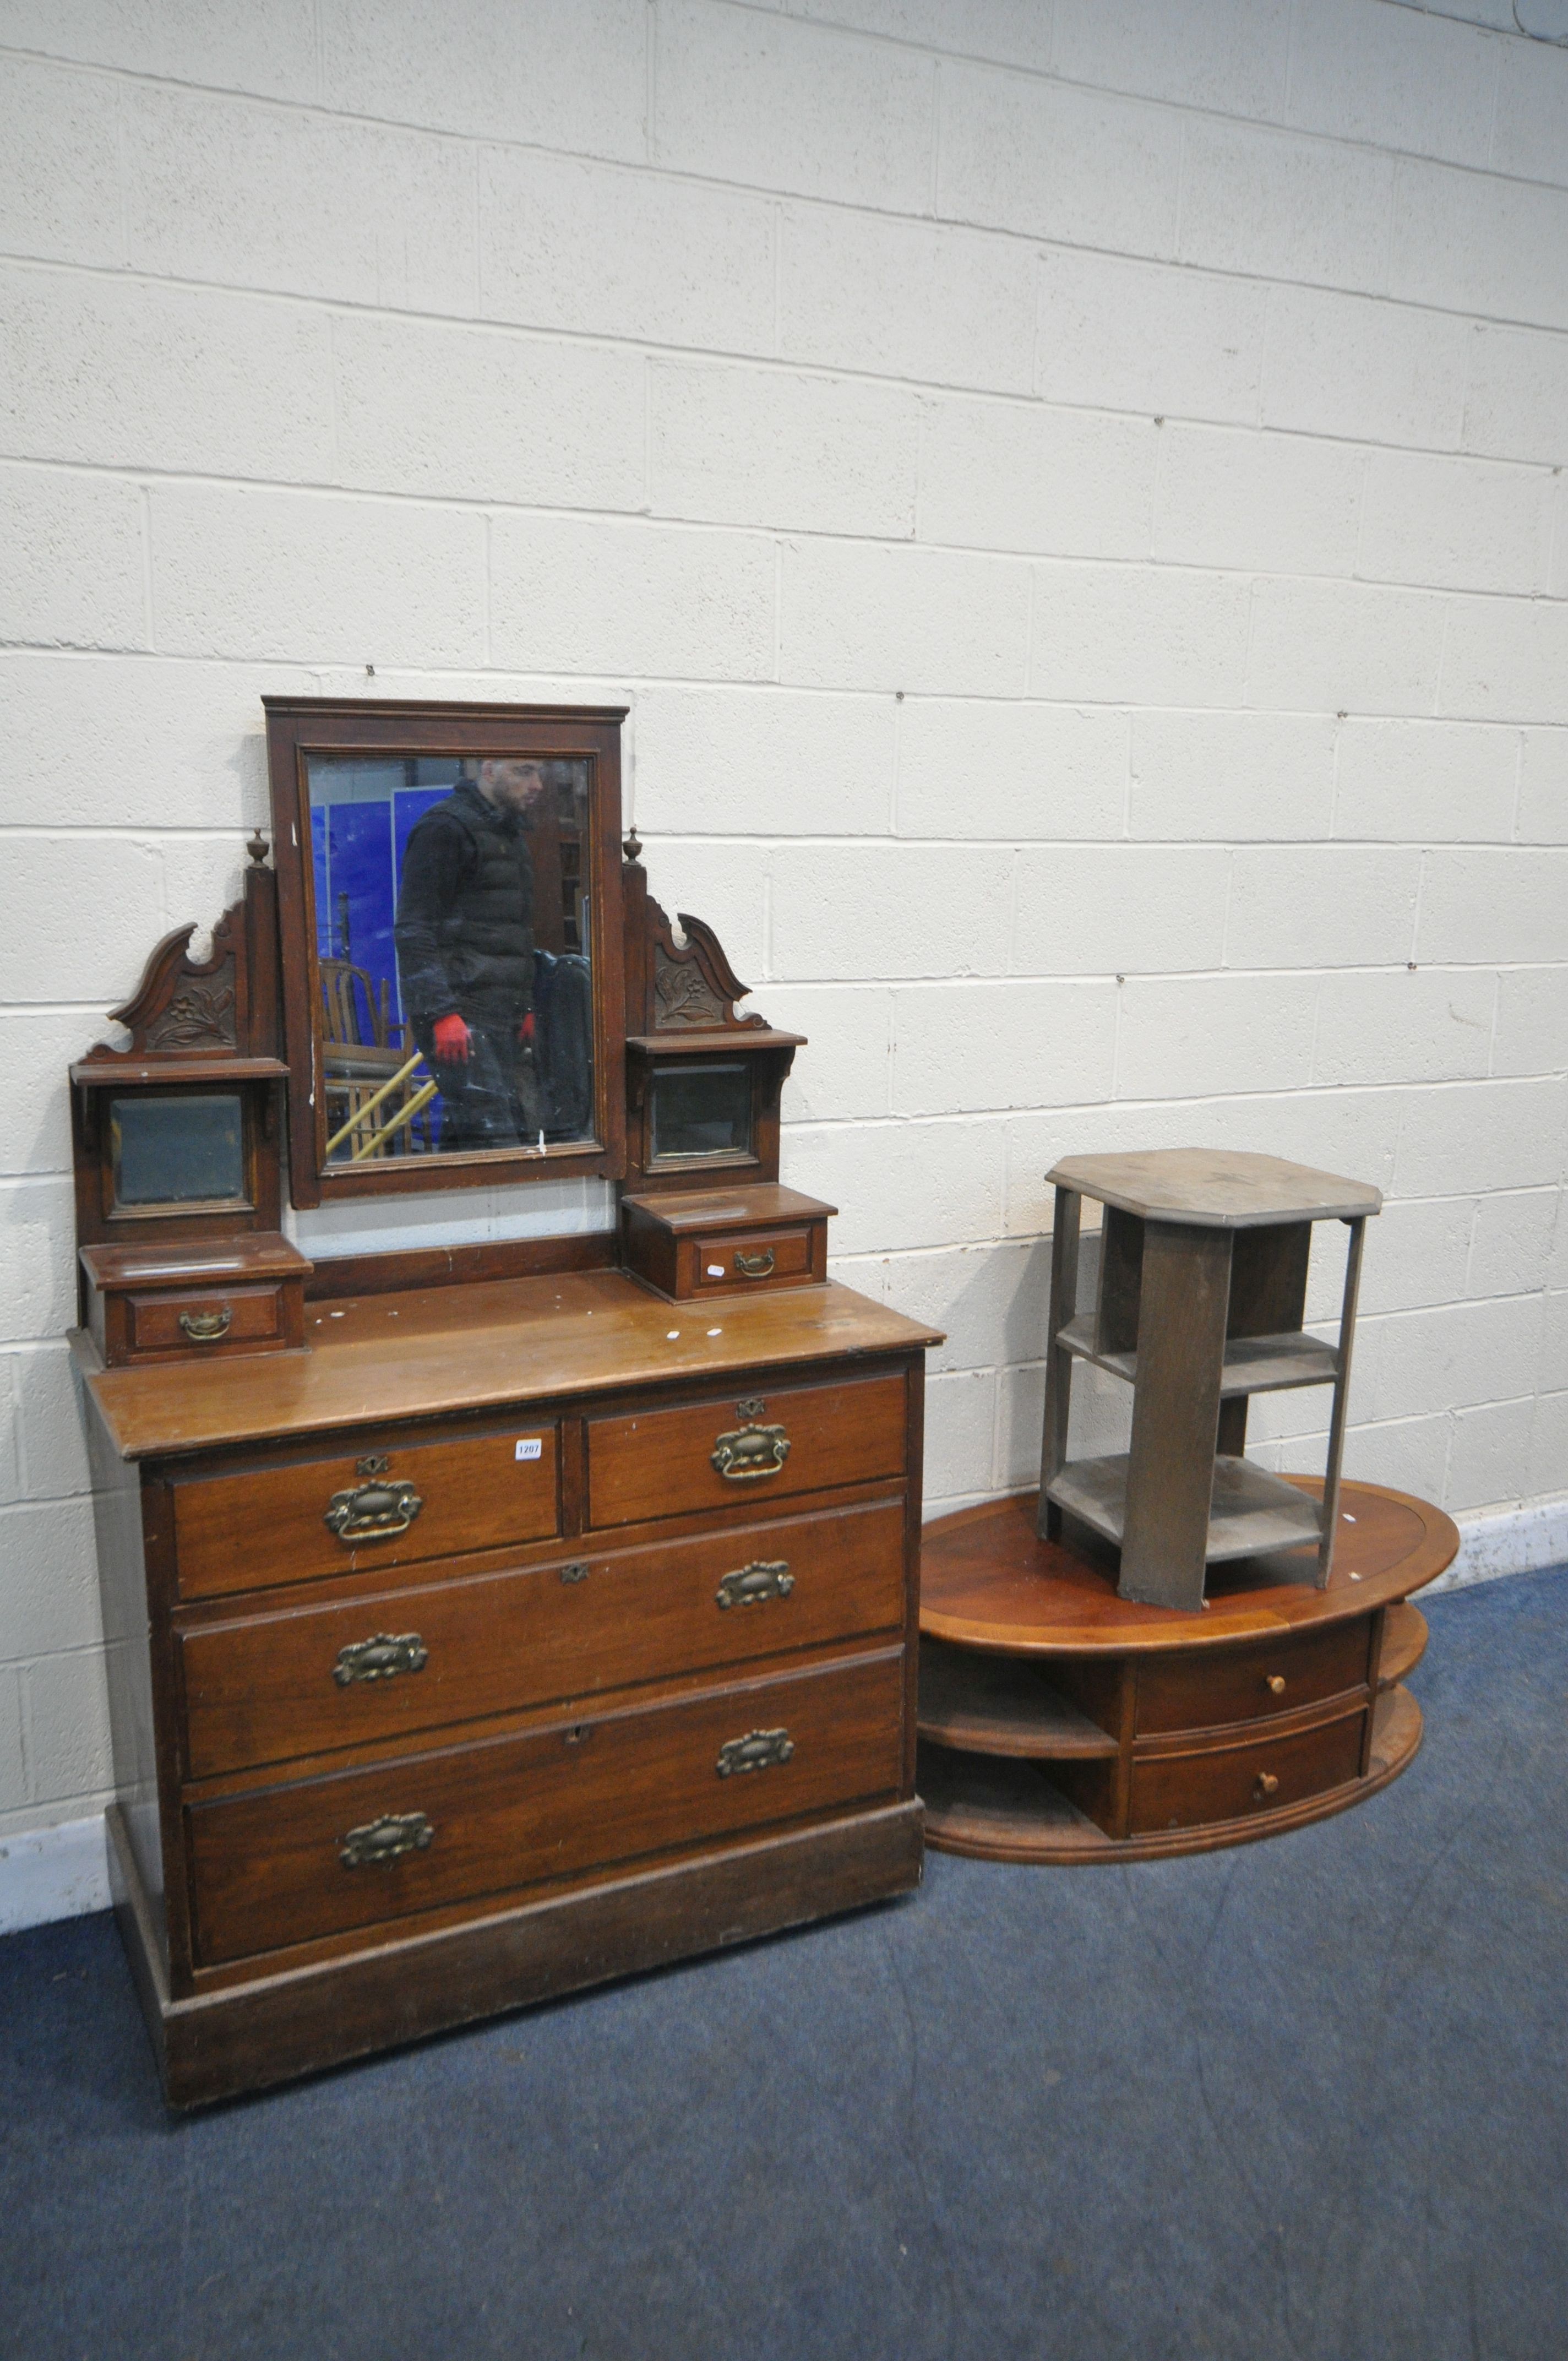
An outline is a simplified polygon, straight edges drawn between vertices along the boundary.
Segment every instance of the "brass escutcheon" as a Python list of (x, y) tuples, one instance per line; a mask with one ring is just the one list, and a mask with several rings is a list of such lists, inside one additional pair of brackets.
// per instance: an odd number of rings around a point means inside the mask
[(207, 1312), (181, 1312), (178, 1323), (182, 1332), (194, 1342), (203, 1343), (220, 1340), (227, 1332), (232, 1323), (232, 1308), (225, 1306), (221, 1311)]
[(577, 1584), (586, 1579), (590, 1570), (587, 1562), (575, 1561), (564, 1565), (560, 1570), (560, 1579), (563, 1584)]

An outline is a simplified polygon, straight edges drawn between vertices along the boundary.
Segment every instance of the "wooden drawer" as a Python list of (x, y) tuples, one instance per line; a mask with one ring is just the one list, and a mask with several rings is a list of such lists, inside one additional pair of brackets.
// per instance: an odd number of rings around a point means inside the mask
[(829, 1204), (768, 1182), (670, 1194), (630, 1195), (621, 1200), (626, 1267), (643, 1282), (673, 1301), (740, 1295), (823, 1283), (827, 1276), (827, 1224), (835, 1209)]
[(521, 1423), (499, 1434), (415, 1445), (390, 1439), (378, 1453), (310, 1461), (236, 1475), (180, 1479), (173, 1487), (181, 1596), (198, 1598), (384, 1566), (552, 1536), (560, 1527), (555, 1427)]
[(1369, 1679), (1370, 1618), (1359, 1617), (1303, 1638), (1282, 1635), (1225, 1651), (1202, 1651), (1202, 1659), (1173, 1659), (1139, 1668), (1135, 1727), (1140, 1735), (1246, 1721), (1285, 1712), (1352, 1690)]
[(902, 1474), (905, 1452), (905, 1392), (901, 1376), (837, 1385), (771, 1389), (763, 1396), (722, 1397), (701, 1406), (592, 1420), (588, 1423), (588, 1523), (601, 1529), (696, 1510), (761, 1503), (780, 1497)]
[(822, 1513), (695, 1539), (406, 1589), (368, 1601), (310, 1608), (199, 1628), (178, 1636), (186, 1708), (187, 1775), (193, 1779), (598, 1693), (900, 1627), (904, 1610), (904, 1509), (896, 1502)]
[(282, 1337), (282, 1289), (267, 1285), (218, 1291), (206, 1290), (134, 1295), (126, 1299), (129, 1348), (134, 1356), (174, 1351), (186, 1356), (195, 1347), (216, 1356), (238, 1347), (253, 1351), (258, 1345)]
[[(188, 1808), (198, 1950), (207, 1964), (399, 1918), (407, 1914), (494, 1894), (897, 1794), (902, 1773), (902, 1650), (817, 1672), (749, 1684), (657, 1706)], [(411, 1848), (352, 1867), (343, 1859), (350, 1836), (389, 1817), (405, 1826), (356, 1841), (361, 1850), (400, 1840)], [(739, 1750), (761, 1733), (781, 1733), (749, 1753), (789, 1752), (749, 1770)]]
[(1351, 1781), (1359, 1775), (1365, 1708), (1324, 1724), (1283, 1735), (1252, 1737), (1245, 1743), (1192, 1753), (1134, 1759), (1129, 1834), (1241, 1819), (1259, 1812), (1277, 1810)]
[(826, 1272), (814, 1269), (814, 1230), (804, 1224), (795, 1227), (765, 1229), (745, 1234), (725, 1233), (694, 1242), (692, 1277), (695, 1295), (761, 1291), (774, 1286), (818, 1282)]

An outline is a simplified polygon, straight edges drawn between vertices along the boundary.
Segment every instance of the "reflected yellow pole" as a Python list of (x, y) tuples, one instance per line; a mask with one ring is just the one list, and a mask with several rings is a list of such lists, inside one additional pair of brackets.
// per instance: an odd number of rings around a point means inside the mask
[(437, 1093), (439, 1085), (433, 1080), (426, 1082), (384, 1127), (375, 1132), (367, 1141), (354, 1150), (351, 1160), (357, 1161), (371, 1154), (414, 1117)]
[[(367, 1100), (355, 1111), (336, 1133), (330, 1137), (326, 1145), (326, 1155), (330, 1155), (367, 1116), (370, 1115), (404, 1083), (422, 1061), (422, 1053), (417, 1049), (402, 1067)], [(431, 1083), (430, 1091), (433, 1095), (437, 1085)]]

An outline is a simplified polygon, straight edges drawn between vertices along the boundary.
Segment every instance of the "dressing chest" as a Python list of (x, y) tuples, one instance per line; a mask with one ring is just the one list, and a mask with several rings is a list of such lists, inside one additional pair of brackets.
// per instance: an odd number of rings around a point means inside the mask
[[(168, 1012), (206, 977), (171, 937), (125, 1012), (133, 1040), (72, 1069), (80, 1162), (89, 1180), (76, 1351), (93, 1458), (117, 1794), (108, 1817), (115, 1901), (172, 2104), (212, 2101), (480, 2016), (899, 1893), (919, 1879), (923, 1820), (914, 1784), (923, 1356), (932, 1334), (822, 1277), (827, 1208), (777, 1191), (777, 1094), (797, 1039), (736, 1015), (740, 988), (707, 928), (671, 929), (630, 857), (604, 882), (603, 837), (616, 823), (613, 730), (606, 720), (486, 708), (493, 739), (586, 764), (591, 829), (554, 858), (601, 882), (578, 920), (598, 936), (590, 1115), (535, 1154), (634, 1184), (628, 1230), (312, 1261), (276, 1228), (286, 1085), (296, 1195), (332, 1194), (334, 1132), (400, 1190), (498, 1177), (493, 1159), (449, 1156), (420, 1115), (460, 1084), (403, 1037), (340, 1041), (315, 1018), (329, 962), (321, 866), (283, 873), (282, 942), (294, 928), (308, 953), (294, 1023), (276, 1037), (274, 876), (258, 859), (216, 943), (244, 942), (250, 972), (214, 1023), (228, 1038), (169, 1038)], [(214, 1087), (230, 1115), (234, 1166), (198, 1199), (115, 1194), (128, 1172), (175, 1169), (192, 1104), (197, 1141), (218, 1129)], [(622, 1239), (694, 1224), (727, 1279), (690, 1301), (662, 1293)], [(277, 841), (286, 844), (304, 735), (330, 736), (336, 708), (294, 706), (272, 724)], [(342, 732), (384, 715), (387, 745), (470, 744), (462, 709), (358, 708)], [(300, 1111), (336, 1094), (313, 1146)], [(165, 1145), (137, 1093), (174, 1110)], [(762, 1214), (790, 1251), (756, 1244)]]

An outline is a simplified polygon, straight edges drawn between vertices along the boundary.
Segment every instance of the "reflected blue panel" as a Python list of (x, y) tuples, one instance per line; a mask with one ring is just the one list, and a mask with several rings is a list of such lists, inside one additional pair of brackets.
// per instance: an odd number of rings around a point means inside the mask
[(330, 897), (330, 870), (325, 808), (318, 805), (311, 809), (311, 827), (318, 958), (334, 956), (333, 922)]
[[(394, 905), (391, 858), (391, 813), (389, 802), (356, 801), (332, 805), (327, 810), (332, 934), (335, 953), (369, 972), (378, 998), (382, 979), (388, 981), (389, 1004), (395, 1011)], [(364, 1038), (371, 1038), (367, 1023)]]

